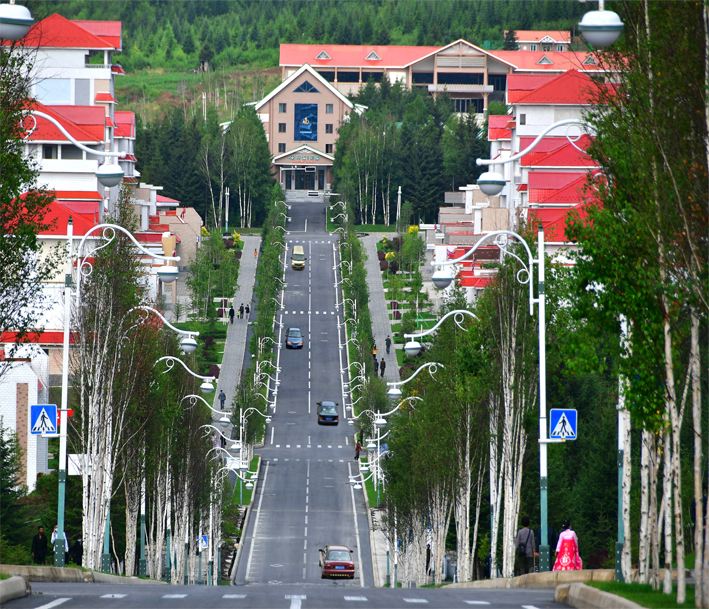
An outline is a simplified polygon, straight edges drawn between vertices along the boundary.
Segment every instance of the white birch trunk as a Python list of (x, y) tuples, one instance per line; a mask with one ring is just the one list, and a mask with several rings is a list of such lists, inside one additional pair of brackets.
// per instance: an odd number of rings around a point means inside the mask
[(694, 554), (695, 558), (694, 578), (695, 582), (695, 607), (702, 607), (703, 586), (702, 582), (703, 570), (700, 560), (703, 555), (703, 535), (704, 509), (702, 497), (702, 462), (701, 401), (701, 390), (699, 332), (700, 321), (698, 311), (692, 306), (691, 311), (690, 365), (692, 373), (692, 407), (694, 434), (693, 480), (694, 486), (695, 508)]
[(639, 554), (638, 563), (638, 583), (644, 584), (648, 583), (649, 558), (651, 542), (650, 541), (650, 522), (649, 517), (650, 491), (649, 487), (650, 477), (650, 444), (652, 434), (643, 428), (641, 439), (640, 498)]

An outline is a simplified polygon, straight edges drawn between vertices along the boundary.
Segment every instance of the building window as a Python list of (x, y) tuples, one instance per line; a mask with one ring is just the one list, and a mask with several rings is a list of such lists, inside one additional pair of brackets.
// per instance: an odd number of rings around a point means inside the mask
[(542, 47), (542, 51), (546, 52), (550, 52), (552, 49), (552, 45), (550, 44), (543, 44)]
[(278, 129), (279, 133), (285, 133), (286, 131), (286, 123), (279, 123)]
[(530, 44), (530, 51), (537, 51), (537, 44)]
[(325, 127), (326, 128), (325, 130), (327, 134), (332, 134), (333, 132), (333, 124), (326, 124)]
[(333, 144), (326, 144), (326, 153), (328, 154), (332, 154), (333, 152)]
[(562, 52), (566, 49), (564, 49), (564, 45), (560, 44), (557, 44), (556, 49), (557, 52)]
[(333, 114), (333, 104), (326, 104), (326, 114)]
[(278, 152), (281, 153), (285, 153), (286, 151), (286, 144), (284, 143), (279, 143), (278, 146)]
[(526, 114), (520, 114), (519, 117), (519, 124), (522, 125), (526, 125)]
[(279, 103), (279, 113), (284, 113), (286, 112), (287, 104), (285, 103)]
[(455, 112), (462, 113), (467, 113), (468, 111), (471, 100), (469, 99), (454, 99), (455, 108)]
[(43, 159), (58, 159), (58, 145), (43, 145)]

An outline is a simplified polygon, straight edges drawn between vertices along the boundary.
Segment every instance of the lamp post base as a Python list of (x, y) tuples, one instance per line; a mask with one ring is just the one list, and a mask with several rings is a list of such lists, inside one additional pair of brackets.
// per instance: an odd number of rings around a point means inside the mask
[(622, 571), (622, 555), (624, 547), (624, 543), (620, 542), (616, 542), (615, 547), (615, 577), (617, 582), (624, 582), (624, 579)]
[(550, 559), (550, 545), (539, 545), (539, 572), (547, 572), (551, 570)]
[(101, 567), (101, 571), (104, 573), (110, 573), (110, 566), (111, 562), (110, 553), (103, 553), (102, 556)]
[(142, 577), (146, 577), (147, 575), (147, 563), (146, 559), (140, 559), (139, 562), (139, 576)]
[(56, 542), (54, 546), (54, 567), (64, 567), (66, 562), (66, 551), (64, 541), (63, 539), (57, 538)]

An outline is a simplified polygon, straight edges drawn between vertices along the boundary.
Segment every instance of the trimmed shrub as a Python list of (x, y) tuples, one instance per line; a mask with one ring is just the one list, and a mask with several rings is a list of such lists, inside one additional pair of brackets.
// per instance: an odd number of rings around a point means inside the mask
[(394, 275), (398, 272), (399, 266), (397, 261), (395, 260), (394, 260), (389, 263), (389, 273)]
[(392, 316), (394, 320), (400, 320), (401, 318), (401, 312), (398, 310), (394, 310)]
[(377, 253), (378, 259), (381, 261), (385, 260), (385, 256), (386, 256), (385, 252), (381, 250), (378, 250)]
[(379, 266), (381, 272), (387, 271), (389, 264), (386, 260), (380, 260)]

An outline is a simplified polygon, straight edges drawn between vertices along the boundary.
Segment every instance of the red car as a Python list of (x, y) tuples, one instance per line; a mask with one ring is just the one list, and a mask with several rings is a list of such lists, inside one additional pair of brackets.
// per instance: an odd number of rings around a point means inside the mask
[(344, 546), (336, 545), (329, 545), (324, 548), (319, 550), (320, 556), (320, 560), (319, 564), (322, 569), (321, 578), (345, 578), (354, 579), (355, 573), (355, 567), (352, 555), (353, 551)]

